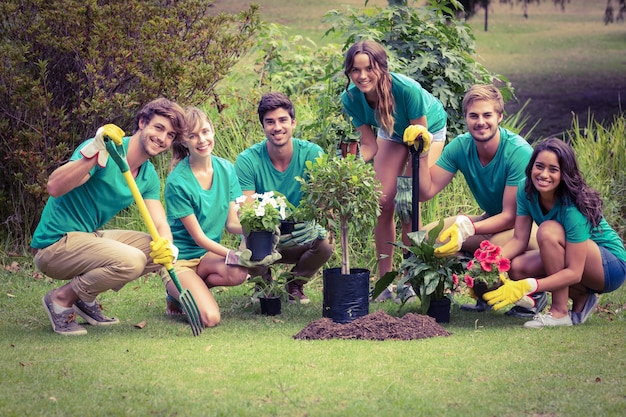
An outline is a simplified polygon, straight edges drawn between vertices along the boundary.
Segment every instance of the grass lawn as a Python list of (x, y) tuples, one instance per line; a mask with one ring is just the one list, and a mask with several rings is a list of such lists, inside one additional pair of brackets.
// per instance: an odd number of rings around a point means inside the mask
[[(450, 323), (443, 325), (452, 336), (410, 341), (364, 341), (354, 340), (298, 341), (293, 336), (322, 315), (322, 285), (319, 276), (306, 288), (312, 303), (306, 306), (284, 304), (281, 317), (261, 317), (258, 306), (249, 302), (247, 286), (215, 290), (222, 312), (222, 323), (194, 338), (183, 319), (166, 317), (163, 286), (155, 275), (132, 282), (118, 293), (108, 292), (99, 297), (106, 314), (120, 318), (118, 325), (99, 328), (88, 326), (88, 336), (70, 338), (54, 334), (40, 301), (45, 292), (60, 285), (36, 272), (30, 257), (0, 253), (0, 377), (0, 416), (412, 416), (513, 417), (626, 416), (626, 287), (601, 296), (599, 310), (582, 326), (539, 330), (522, 328), (523, 321), (498, 312), (474, 313), (460, 311), (458, 304), (472, 301), (466, 297), (457, 297)], [(624, 54), (626, 35), (624, 25), (605, 26), (579, 7), (587, 3), (602, 16), (604, 0), (572, 0), (557, 20), (551, 2), (529, 8), (530, 19), (523, 19), (518, 5), (512, 12), (496, 3), (487, 34), (482, 31), (482, 20), (474, 20), (480, 58), (490, 70), (509, 76), (520, 93), (543, 105), (533, 108), (533, 116), (551, 123), (546, 129), (561, 129), (562, 112), (570, 115), (568, 106), (550, 107), (555, 96), (567, 105), (581, 95), (577, 82), (596, 81), (584, 91), (600, 93), (606, 84), (622, 92), (625, 86)], [(319, 39), (321, 14), (342, 4), (363, 5), (361, 0), (338, 2), (324, 0), (315, 2), (259, 1), (264, 18), (298, 28), (303, 34)], [(239, 10), (251, 1), (217, 0), (216, 8)], [(399, 316), (398, 306), (390, 302), (371, 304), (370, 311), (382, 309)], [(386, 1), (377, 0), (370, 4), (386, 5)]]
[[(521, 328), (522, 320), (495, 313), (470, 313), (453, 306), (451, 323), (443, 325), (452, 336), (409, 341), (364, 341), (354, 340), (298, 341), (292, 337), (312, 321), (322, 317), (321, 278), (311, 283), (308, 293), (312, 301), (308, 306), (284, 304), (281, 317), (261, 317), (258, 305), (249, 304), (245, 286), (221, 291), (216, 295), (223, 312), (223, 321), (217, 328), (207, 329), (198, 337), (192, 337), (189, 326), (182, 320), (165, 316), (162, 284), (157, 277), (143, 278), (126, 286), (118, 293), (107, 292), (99, 298), (108, 314), (120, 318), (119, 325), (99, 328), (88, 326), (88, 336), (64, 337), (53, 333), (40, 301), (44, 293), (59, 284), (35, 275), (28, 259), (18, 259), (20, 271), (5, 262), (0, 275), (0, 327), (2, 346), (0, 401), (0, 415), (5, 416), (345, 416), (623, 416), (626, 411), (624, 384), (626, 380), (626, 288), (601, 296), (600, 309), (582, 326), (538, 330)], [(389, 302), (370, 305), (370, 311), (383, 308), (398, 316), (398, 306)], [(134, 326), (145, 320), (146, 325), (142, 330)], [(469, 302), (463, 296), (456, 301)]]

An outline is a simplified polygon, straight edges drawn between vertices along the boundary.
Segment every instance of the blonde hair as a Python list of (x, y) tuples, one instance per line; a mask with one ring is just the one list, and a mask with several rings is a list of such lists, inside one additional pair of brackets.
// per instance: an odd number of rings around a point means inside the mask
[(391, 136), (392, 135), (395, 121), (393, 115), (395, 108), (395, 102), (392, 93), (392, 84), (391, 75), (388, 68), (387, 58), (387, 54), (384, 48), (376, 42), (371, 40), (365, 40), (354, 43), (348, 50), (345, 59), (344, 72), (348, 79), (348, 82), (345, 87), (347, 91), (351, 81), (349, 74), (354, 64), (355, 55), (362, 53), (369, 57), (371, 68), (378, 78), (378, 81), (375, 89), (377, 96), (377, 102), (375, 112), (375, 116), (381, 128)]
[(504, 102), (503, 97), (499, 89), (492, 84), (475, 84), (466, 93), (462, 102), (462, 106), (463, 116), (466, 117), (467, 109), (476, 101), (484, 100), (494, 103), (495, 110), (501, 116), (504, 112)]

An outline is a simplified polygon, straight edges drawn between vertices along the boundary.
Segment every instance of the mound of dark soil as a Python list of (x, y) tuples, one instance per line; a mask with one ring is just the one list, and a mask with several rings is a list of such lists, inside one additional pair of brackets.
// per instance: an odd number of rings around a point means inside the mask
[(407, 313), (401, 318), (392, 317), (383, 310), (379, 310), (373, 313), (359, 318), (349, 323), (343, 324), (333, 322), (331, 318), (322, 318), (310, 323), (304, 329), (294, 336), (294, 339), (307, 340), (325, 340), (334, 338), (343, 339), (386, 340), (390, 339), (403, 340), (421, 339), (438, 336), (446, 336), (451, 335), (431, 317), (412, 313)]

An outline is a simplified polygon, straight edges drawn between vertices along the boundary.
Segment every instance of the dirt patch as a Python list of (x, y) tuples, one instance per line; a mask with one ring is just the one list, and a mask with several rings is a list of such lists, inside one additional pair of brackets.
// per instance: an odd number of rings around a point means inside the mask
[(305, 340), (326, 340), (335, 338), (342, 339), (383, 340), (408, 340), (428, 338), (438, 336), (449, 336), (450, 334), (431, 317), (412, 313), (407, 313), (401, 318), (392, 317), (383, 310), (378, 311), (356, 319), (350, 323), (342, 324), (333, 322), (330, 318), (322, 318), (310, 323), (304, 329), (294, 336), (294, 339)]

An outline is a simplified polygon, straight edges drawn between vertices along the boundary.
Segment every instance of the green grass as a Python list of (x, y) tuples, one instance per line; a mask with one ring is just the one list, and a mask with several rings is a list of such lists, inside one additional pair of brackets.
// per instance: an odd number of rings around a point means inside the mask
[[(106, 313), (120, 318), (120, 325), (99, 328), (87, 326), (88, 336), (68, 338), (54, 334), (39, 301), (44, 293), (59, 284), (45, 279), (36, 279), (29, 259), (17, 259), (22, 269), (16, 272), (0, 271), (0, 322), (2, 333), (0, 416), (53, 416), (70, 415), (101, 416), (361, 416), (368, 415), (391, 416), (621, 416), (626, 409), (623, 387), (626, 377), (626, 313), (626, 288), (601, 296), (601, 311), (593, 315), (585, 325), (568, 328), (538, 330), (521, 328), (522, 320), (495, 313), (478, 314), (463, 312), (453, 305), (451, 323), (444, 326), (452, 336), (410, 341), (364, 341), (352, 340), (300, 341), (292, 338), (310, 322), (322, 317), (321, 279), (314, 280), (308, 292), (313, 301), (306, 306), (284, 304), (282, 316), (265, 317), (258, 314), (259, 305), (249, 305), (245, 286), (219, 291), (216, 297), (223, 310), (223, 321), (217, 328), (205, 330), (199, 337), (193, 337), (187, 323), (165, 316), (162, 284), (158, 277), (143, 278), (128, 285), (118, 293), (107, 292), (100, 297)], [(399, 314), (395, 303), (371, 304), (371, 311), (384, 307), (393, 315)], [(134, 326), (144, 320), (147, 325), (141, 330)], [(458, 303), (471, 301), (465, 297), (458, 297)]]
[[(422, 340), (373, 342), (352, 340), (298, 341), (292, 337), (322, 314), (322, 283), (318, 276), (306, 292), (313, 301), (307, 306), (283, 305), (283, 315), (274, 318), (258, 315), (259, 306), (247, 303), (248, 286), (215, 290), (222, 313), (222, 323), (194, 338), (187, 323), (164, 315), (164, 291), (159, 277), (140, 278), (117, 293), (107, 292), (98, 297), (107, 314), (119, 317), (121, 324), (105, 328), (88, 327), (87, 337), (67, 338), (54, 334), (41, 305), (41, 296), (61, 283), (41, 277), (34, 269), (31, 257), (1, 253), (0, 258), (0, 376), (0, 416), (249, 416), (527, 416), (531, 417), (620, 416), (626, 414), (624, 387), (626, 380), (626, 287), (600, 297), (600, 310), (584, 325), (570, 328), (534, 330), (520, 327), (523, 321), (497, 313), (475, 314), (460, 311), (457, 304), (471, 300), (460, 296), (453, 307), (451, 323), (443, 326), (453, 335)], [(593, 42), (578, 52), (567, 52), (579, 42), (585, 42), (585, 35), (572, 42), (558, 35), (560, 22), (552, 17), (540, 21), (538, 9), (530, 5), (530, 18), (499, 29), (499, 14), (490, 16), (490, 32), (482, 34), (482, 22), (475, 21), (479, 52), (490, 70), (544, 82), (531, 85), (539, 91), (551, 87), (559, 59), (567, 59), (582, 73), (597, 63), (591, 56), (605, 52)], [(265, 18), (293, 26), (291, 30), (319, 40), (317, 17), (338, 4), (329, 0), (317, 2), (259, 1)], [(263, 135), (253, 110), (242, 123), (216, 120), (218, 139), (216, 154), (232, 159), (241, 143), (235, 143), (232, 138), (259, 140)], [(466, 198), (462, 184), (456, 182), (424, 210), (431, 220), (454, 210), (466, 212), (474, 207), (458, 203)], [(138, 214), (132, 209), (110, 226), (142, 229)], [(586, 171), (599, 164), (593, 143), (579, 150)], [(373, 271), (373, 242), (364, 242), (354, 253)], [(606, 44), (623, 52), (623, 27), (613, 24)], [(581, 0), (572, 0), (562, 18), (576, 17), (582, 26), (587, 19), (573, 13)], [(395, 304), (371, 304), (370, 312), (383, 307), (393, 315), (405, 314)], [(521, 41), (506, 34), (514, 31), (533, 34)], [(217, 4), (230, 7), (250, 2), (223, 0)], [(624, 139), (623, 120), (614, 133)], [(540, 53), (524, 46), (547, 46)], [(496, 49), (508, 46), (511, 51), (498, 55)], [(611, 188), (602, 197), (614, 199)], [(606, 183), (607, 178), (597, 177), (593, 182)], [(145, 320), (146, 325), (142, 330), (134, 326)], [(617, 176), (615, 184), (623, 184), (622, 176)], [(603, 144), (613, 133), (598, 140)], [(611, 177), (621, 170), (602, 175)]]

